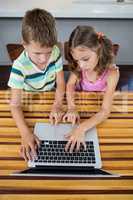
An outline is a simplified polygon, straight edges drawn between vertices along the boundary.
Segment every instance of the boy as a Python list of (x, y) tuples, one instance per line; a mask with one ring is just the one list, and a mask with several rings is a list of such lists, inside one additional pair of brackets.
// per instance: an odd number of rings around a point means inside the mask
[[(36, 156), (36, 150), (39, 145), (39, 139), (33, 134), (31, 132), (26, 123), (21, 106), (21, 94), (22, 90), (37, 92), (54, 90), (53, 89), (56, 83), (55, 99), (50, 116), (50, 122), (57, 124), (61, 120), (63, 112), (62, 111), (62, 102), (64, 95), (65, 87), (64, 78), (61, 55), (59, 49), (56, 45), (57, 43), (57, 39), (55, 25), (55, 21), (52, 15), (48, 12), (42, 9), (34, 9), (26, 12), (22, 22), (22, 39), (24, 50), (20, 56), (14, 61), (9, 79), (8, 86), (11, 87), (11, 97), (10, 104), (12, 115), (20, 132), (22, 138), (21, 153), (25, 160), (33, 160)], [(58, 105), (56, 104), (58, 99)]]

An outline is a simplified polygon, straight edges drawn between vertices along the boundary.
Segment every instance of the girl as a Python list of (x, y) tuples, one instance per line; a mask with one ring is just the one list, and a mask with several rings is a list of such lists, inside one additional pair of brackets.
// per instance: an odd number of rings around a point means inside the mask
[(69, 40), (69, 44), (70, 55), (72, 59), (73, 63), (73, 68), (68, 81), (67, 86), (67, 93), (66, 91), (67, 96), (68, 110), (63, 119), (65, 121), (72, 122), (72, 124), (75, 124), (76, 120), (79, 121), (79, 115), (77, 111), (76, 112), (76, 107), (74, 101), (74, 94), (75, 90), (86, 91), (104, 91), (104, 96), (102, 104), (100, 111), (88, 119), (81, 123), (80, 123), (78, 127), (74, 129), (66, 136), (68, 141), (64, 150), (72, 152), (75, 147), (78, 151), (81, 143), (86, 149), (86, 146), (84, 140), (85, 136), (85, 132), (95, 126), (107, 119), (110, 113), (113, 97), (114, 92), (119, 79), (119, 71), (117, 67), (113, 65), (113, 47), (111, 41), (102, 33), (96, 33), (93, 27), (87, 26), (77, 26), (73, 31), (70, 36)]

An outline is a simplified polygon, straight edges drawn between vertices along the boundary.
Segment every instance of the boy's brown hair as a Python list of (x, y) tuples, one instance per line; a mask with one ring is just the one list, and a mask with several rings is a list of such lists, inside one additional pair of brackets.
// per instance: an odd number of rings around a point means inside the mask
[[(107, 68), (113, 63), (113, 46), (111, 40), (110, 40), (104, 35), (100, 35), (96, 32), (94, 28), (90, 26), (77, 26), (73, 31), (70, 36), (69, 41), (69, 52), (71, 52), (71, 49), (76, 48), (74, 47), (80, 46), (87, 47), (96, 52), (99, 58), (99, 60), (97, 66), (95, 67), (95, 71), (97, 71), (99, 75)], [(77, 64), (74, 61), (71, 55), (69, 54), (71, 57), (72, 63), (72, 68), (71, 70), (75, 72), (78, 76), (79, 72), (79, 68)]]
[(28, 44), (31, 42), (29, 41), (34, 41), (40, 43), (41, 46), (51, 47), (57, 44), (57, 35), (55, 25), (55, 20), (53, 16), (50, 13), (43, 9), (36, 8), (32, 10), (29, 10), (26, 12), (24, 17), (22, 21), (22, 37), (24, 42)]

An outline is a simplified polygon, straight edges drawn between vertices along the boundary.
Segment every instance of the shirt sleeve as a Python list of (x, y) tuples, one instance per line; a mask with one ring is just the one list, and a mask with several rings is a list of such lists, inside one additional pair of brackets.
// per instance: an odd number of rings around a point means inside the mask
[(56, 72), (57, 73), (62, 70), (63, 70), (63, 65), (62, 56), (60, 54), (60, 56), (56, 62), (55, 64)]
[(54, 57), (55, 61), (55, 69), (56, 73), (57, 73), (62, 70), (63, 70), (63, 62), (61, 53), (59, 48), (56, 46), (54, 50), (54, 54), (55, 58)]
[(10, 75), (8, 83), (8, 86), (15, 89), (23, 89), (24, 83), (24, 76), (22, 71), (22, 67), (21, 63), (16, 60), (13, 64)]

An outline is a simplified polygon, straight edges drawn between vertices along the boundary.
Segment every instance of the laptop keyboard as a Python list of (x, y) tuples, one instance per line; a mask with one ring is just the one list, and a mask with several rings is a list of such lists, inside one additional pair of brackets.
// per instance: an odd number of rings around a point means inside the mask
[(65, 146), (67, 142), (68, 141), (41, 141), (41, 144), (38, 150), (37, 156), (38, 154), (37, 160), (36, 158), (35, 162), (46, 163), (58, 163), (77, 164), (77, 163), (80, 164), (84, 163), (87, 164), (87, 163), (91, 164), (91, 163), (95, 164), (96, 161), (95, 158), (94, 146), (93, 141), (90, 141), (86, 142), (86, 149), (85, 151), (83, 146), (81, 146), (79, 151), (77, 153), (75, 150), (71, 153), (69, 152), (65, 152)]

